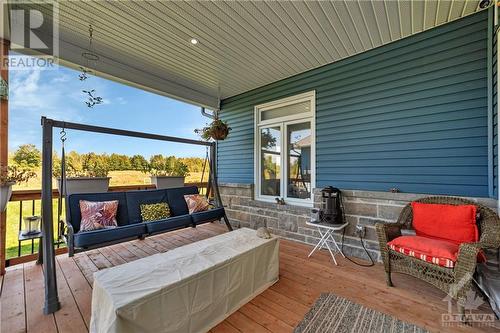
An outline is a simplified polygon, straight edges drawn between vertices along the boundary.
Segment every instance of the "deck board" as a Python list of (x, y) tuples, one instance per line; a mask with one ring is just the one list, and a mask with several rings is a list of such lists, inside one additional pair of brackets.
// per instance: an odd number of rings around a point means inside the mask
[[(445, 294), (422, 281), (396, 273), (393, 278), (396, 288), (386, 287), (383, 267), (379, 264), (370, 268), (359, 267), (343, 259), (338, 259), (339, 266), (334, 266), (328, 253), (319, 250), (312, 258), (307, 258), (311, 246), (286, 240), (282, 240), (280, 246), (280, 281), (252, 300), (215, 327), (209, 332), (218, 333), (255, 332), (290, 332), (302, 319), (321, 292), (331, 292), (369, 307), (434, 331), (449, 332), (498, 332), (492, 328), (455, 327), (447, 328), (440, 325), (441, 314), (447, 312), (447, 303), (442, 301)], [(6, 275), (0, 278), (1, 332), (69, 332), (74, 333), (87, 331), (90, 324), (93, 273), (104, 268), (118, 265), (157, 253), (162, 252), (225, 232), (225, 227), (218, 224), (207, 224), (194, 228), (189, 228), (146, 238), (77, 254), (70, 259), (66, 254), (56, 257), (59, 295), (63, 308), (54, 315), (42, 315), (43, 297), (43, 279), (42, 268), (33, 262), (9, 268)], [(490, 312), (487, 306), (483, 305), (481, 312)]]
[(1, 311), (0, 326), (0, 332), (7, 332), (11, 333), (24, 332), (26, 328), (24, 282), (24, 266), (21, 264), (8, 269), (4, 277), (3, 282), (2, 294), (0, 298), (0, 307)]
[(27, 325), (26, 329), (28, 333), (48, 333), (57, 332), (55, 320), (53, 315), (47, 316), (43, 314), (44, 296), (44, 285), (43, 272), (41, 266), (34, 263), (36, 262), (32, 262), (24, 264), (25, 297), (26, 305), (26, 317)]
[(90, 324), (91, 312), (91, 299), (92, 289), (84, 275), (74, 260), (65, 255), (63, 256), (58, 256), (57, 261), (65, 278), (65, 280), (72, 292), (79, 310), (88, 328)]
[(64, 276), (58, 264), (56, 262), (57, 283), (59, 299), (61, 305), (61, 309), (54, 313), (58, 331), (60, 333), (83, 333), (88, 332), (88, 327), (76, 303), (73, 293)]

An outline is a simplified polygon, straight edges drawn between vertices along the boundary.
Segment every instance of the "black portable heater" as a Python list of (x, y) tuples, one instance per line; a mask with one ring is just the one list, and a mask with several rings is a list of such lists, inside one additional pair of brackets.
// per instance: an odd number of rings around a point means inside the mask
[(321, 221), (333, 224), (343, 224), (342, 199), (341, 197), (342, 195), (340, 190), (331, 186), (322, 189), (321, 193), (322, 195), (322, 208), (319, 213)]

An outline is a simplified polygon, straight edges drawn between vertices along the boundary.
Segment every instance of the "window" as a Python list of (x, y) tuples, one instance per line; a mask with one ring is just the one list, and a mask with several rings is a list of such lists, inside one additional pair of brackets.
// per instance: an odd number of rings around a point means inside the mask
[(276, 198), (283, 198), (288, 202), (294, 204), (304, 204), (308, 205), (312, 203), (312, 190), (315, 184), (315, 134), (314, 127), (315, 105), (315, 91), (260, 105), (255, 107), (255, 182), (256, 198), (262, 200), (275, 201)]

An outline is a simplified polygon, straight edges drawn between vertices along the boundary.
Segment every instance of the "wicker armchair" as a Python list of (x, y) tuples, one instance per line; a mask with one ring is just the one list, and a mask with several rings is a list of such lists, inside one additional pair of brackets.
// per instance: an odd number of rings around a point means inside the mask
[(412, 229), (412, 207), (410, 203), (404, 207), (396, 223), (387, 224), (379, 223), (376, 226), (380, 247), (381, 255), (386, 273), (387, 285), (393, 286), (390, 273), (394, 272), (407, 274), (428, 282), (446, 293), (458, 302), (459, 313), (464, 314), (464, 304), (467, 291), (472, 287), (472, 279), (476, 266), (478, 252), (482, 249), (498, 249), (500, 245), (500, 220), (497, 214), (491, 209), (472, 201), (454, 197), (428, 197), (415, 201), (422, 203), (461, 205), (468, 204), (476, 206), (479, 213), (479, 219), (478, 223), (480, 238), (479, 242), (473, 243), (464, 243), (460, 245), (457, 261), (454, 268), (447, 268), (412, 257), (392, 250), (387, 246), (388, 242), (402, 235), (401, 229)]

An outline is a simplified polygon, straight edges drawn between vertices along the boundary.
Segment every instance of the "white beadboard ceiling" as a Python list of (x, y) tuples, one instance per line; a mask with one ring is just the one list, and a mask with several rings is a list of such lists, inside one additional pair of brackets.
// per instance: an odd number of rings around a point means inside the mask
[[(96, 51), (101, 57), (98, 68), (102, 75), (155, 92), (209, 107), (216, 107), (218, 99), (233, 96), (258, 87), (371, 49), (457, 19), (480, 10), (478, 0), (376, 0), (372, 1), (337, 0), (333, 1), (59, 1), (60, 58), (68, 64), (79, 65), (82, 61), (81, 54), (88, 44), (88, 26), (92, 23)], [(190, 44), (193, 37), (200, 42), (196, 45)]]

